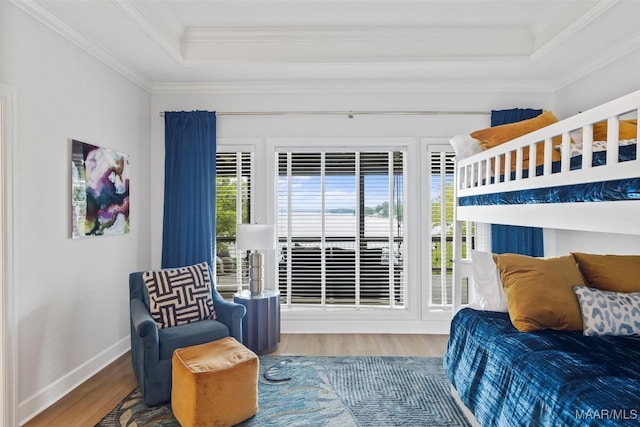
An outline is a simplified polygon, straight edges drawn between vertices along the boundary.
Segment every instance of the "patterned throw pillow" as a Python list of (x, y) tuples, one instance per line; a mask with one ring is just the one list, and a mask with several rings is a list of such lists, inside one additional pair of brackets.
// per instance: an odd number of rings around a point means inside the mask
[[(583, 154), (583, 146), (582, 142), (576, 142), (570, 144), (570, 157), (575, 157)], [(592, 141), (592, 152), (606, 151), (607, 147), (607, 141)], [(635, 139), (630, 139), (626, 140), (619, 140), (618, 146), (620, 147), (637, 143)], [(553, 148), (560, 152), (561, 152), (562, 148), (561, 146), (556, 146)]]
[(185, 324), (205, 319), (216, 319), (216, 314), (213, 305), (211, 291), (211, 282), (208, 264), (204, 262), (199, 264), (181, 268), (150, 271), (143, 273), (143, 279), (148, 290), (150, 303), (150, 312), (159, 329)]
[(605, 291), (583, 286), (574, 288), (580, 304), (583, 321), (583, 329), (584, 335), (596, 336), (601, 335), (633, 335), (640, 334), (640, 292), (628, 293)]

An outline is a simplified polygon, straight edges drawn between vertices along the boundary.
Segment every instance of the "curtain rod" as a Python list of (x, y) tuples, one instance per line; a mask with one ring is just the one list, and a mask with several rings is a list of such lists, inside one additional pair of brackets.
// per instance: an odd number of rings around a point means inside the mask
[[(216, 116), (273, 116), (296, 115), (344, 115), (351, 119), (357, 115), (488, 115), (492, 113), (485, 111), (441, 111), (427, 110), (419, 111), (397, 111), (385, 110), (375, 111), (367, 110), (363, 111), (353, 110), (348, 111), (250, 111), (242, 112), (238, 111), (222, 112), (216, 112)], [(164, 117), (165, 112), (160, 112), (160, 117)]]

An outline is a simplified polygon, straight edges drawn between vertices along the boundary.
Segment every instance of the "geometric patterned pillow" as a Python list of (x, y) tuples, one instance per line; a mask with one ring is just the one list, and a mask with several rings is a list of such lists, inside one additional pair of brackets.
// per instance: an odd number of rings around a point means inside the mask
[(584, 286), (574, 288), (580, 304), (583, 321), (583, 333), (590, 336), (603, 335), (631, 335), (640, 334), (640, 292), (628, 293), (605, 291)]
[(186, 267), (143, 272), (143, 278), (149, 294), (150, 306), (150, 313), (156, 324), (158, 329), (179, 325), (206, 319), (216, 319), (216, 314), (213, 307), (211, 291), (211, 282), (208, 263), (204, 262), (199, 264)]

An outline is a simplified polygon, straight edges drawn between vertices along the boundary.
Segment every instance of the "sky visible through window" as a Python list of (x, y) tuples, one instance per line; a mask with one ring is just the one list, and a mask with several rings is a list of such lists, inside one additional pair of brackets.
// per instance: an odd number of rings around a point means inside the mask
[[(325, 177), (325, 212), (344, 213), (355, 212), (357, 204), (357, 186), (356, 177), (352, 175), (334, 175)], [(312, 176), (303, 176), (297, 175), (291, 177), (292, 192), (298, 196), (292, 198), (291, 212), (312, 212), (319, 213), (322, 205), (321, 177), (316, 175)], [(370, 175), (365, 177), (365, 207), (374, 209), (389, 202), (389, 179), (387, 175)], [(287, 184), (287, 178), (282, 176), (279, 179), (279, 187), (282, 193), (286, 192)], [(402, 176), (397, 176), (394, 186), (401, 186), (395, 190), (398, 195), (402, 193)], [(280, 211), (286, 210), (286, 204), (280, 206)]]

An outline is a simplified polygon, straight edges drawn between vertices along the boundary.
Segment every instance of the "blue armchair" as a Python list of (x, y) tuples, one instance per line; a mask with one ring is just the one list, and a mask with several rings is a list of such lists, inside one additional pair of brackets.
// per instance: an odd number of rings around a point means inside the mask
[(133, 367), (145, 405), (152, 406), (170, 401), (172, 376), (171, 367), (171, 359), (175, 349), (213, 341), (230, 336), (242, 343), (242, 319), (246, 312), (246, 307), (226, 300), (212, 287), (213, 304), (218, 320), (209, 319), (162, 329), (158, 329), (149, 311), (149, 295), (141, 272), (133, 272), (129, 276), (131, 335), (131, 354)]

